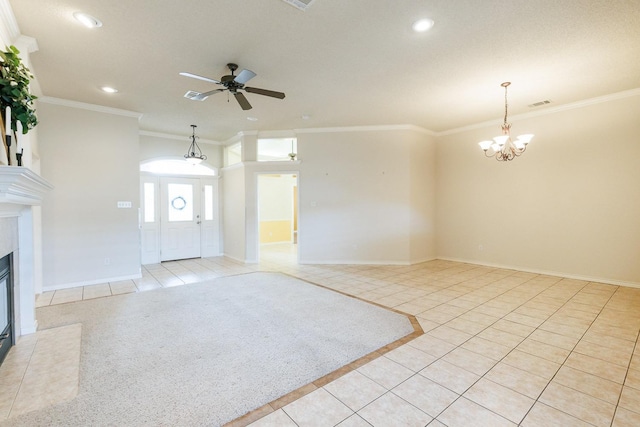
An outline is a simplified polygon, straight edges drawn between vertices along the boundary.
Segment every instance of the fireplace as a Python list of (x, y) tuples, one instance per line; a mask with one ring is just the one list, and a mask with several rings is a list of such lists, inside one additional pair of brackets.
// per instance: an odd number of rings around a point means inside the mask
[(0, 363), (1, 365), (11, 346), (15, 344), (13, 291), (12, 268), (12, 254), (9, 254), (0, 259)]
[(40, 205), (45, 193), (53, 189), (51, 185), (27, 167), (7, 166), (0, 166), (0, 259), (3, 259), (0, 269), (0, 300), (2, 306), (0, 310), (0, 336), (8, 335), (0, 343), (2, 349), (18, 341), (21, 336), (36, 332), (37, 326), (35, 315), (35, 297), (42, 289), (41, 252)]

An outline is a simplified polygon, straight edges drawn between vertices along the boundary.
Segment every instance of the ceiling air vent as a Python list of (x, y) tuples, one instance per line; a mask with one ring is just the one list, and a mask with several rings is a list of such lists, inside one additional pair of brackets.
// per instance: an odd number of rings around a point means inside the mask
[(532, 108), (542, 106), (548, 104), (552, 103), (551, 102), (550, 100), (545, 100), (541, 101), (528, 105), (528, 107)]
[(203, 94), (199, 92), (190, 90), (185, 93), (184, 97), (192, 100), (203, 101), (208, 97), (204, 96), (203, 95)]
[(282, 0), (289, 4), (299, 9), (304, 11), (305, 10), (309, 7), (314, 0)]

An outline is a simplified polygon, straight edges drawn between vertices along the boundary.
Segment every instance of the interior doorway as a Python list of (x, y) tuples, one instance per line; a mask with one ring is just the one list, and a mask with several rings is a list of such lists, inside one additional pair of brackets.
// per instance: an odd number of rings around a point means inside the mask
[(298, 226), (298, 174), (288, 174), (258, 174), (258, 228), (259, 250), (258, 259), (262, 261), (269, 260), (273, 261), (279, 258), (285, 257), (290, 261), (297, 262)]

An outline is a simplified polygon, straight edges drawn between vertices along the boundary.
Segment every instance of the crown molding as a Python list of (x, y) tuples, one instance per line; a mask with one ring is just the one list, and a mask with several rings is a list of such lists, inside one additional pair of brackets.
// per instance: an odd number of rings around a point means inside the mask
[[(147, 136), (151, 137), (184, 141), (191, 138), (191, 135), (187, 135), (187, 136), (170, 134), (159, 132), (148, 131), (144, 130), (140, 130), (139, 135), (143, 136)], [(223, 143), (218, 141), (213, 140), (203, 139), (198, 137), (198, 143), (203, 143), (213, 145), (223, 145)]]
[(241, 131), (237, 133), (238, 138), (239, 137), (246, 136), (256, 136), (258, 135), (258, 131), (252, 130), (250, 131)]
[(435, 137), (436, 133), (418, 126), (407, 124), (402, 125), (385, 125), (363, 126), (334, 127), (322, 128), (310, 128), (282, 130), (254, 131), (242, 131), (222, 142), (222, 145), (230, 145), (239, 142), (243, 136), (255, 136), (259, 138), (295, 138), (297, 134), (324, 133), (353, 132), (378, 131), (402, 131), (407, 130), (421, 133)]
[[(519, 120), (555, 114), (559, 112), (567, 111), (582, 108), (587, 106), (599, 104), (636, 96), (640, 96), (640, 88), (637, 88), (629, 90), (615, 93), (566, 104), (537, 111), (510, 116), (511, 120)], [(492, 120), (435, 133), (436, 137), (451, 135), (464, 132), (488, 127), (496, 125), (500, 120)]]
[(258, 135), (257, 133), (258, 138), (295, 138), (295, 131), (291, 129), (292, 130), (276, 130), (258, 131)]
[(221, 145), (227, 146), (230, 145), (237, 143), (241, 141), (243, 136), (256, 136), (257, 138), (258, 132), (259, 131), (239, 131), (239, 132), (221, 143)]
[(35, 38), (23, 35), (19, 35), (15, 40), (15, 45), (21, 50), (25, 49), (29, 53), (38, 52), (39, 48), (37, 41)]
[(316, 133), (327, 133), (350, 132), (383, 131), (402, 131), (407, 130), (422, 133), (429, 135), (436, 136), (437, 134), (432, 131), (415, 125), (407, 124), (403, 124), (401, 125), (382, 125), (360, 126), (335, 127), (321, 128), (312, 128), (294, 129), (295, 134)]
[(92, 104), (46, 96), (42, 96), (35, 101), (49, 104), (56, 105), (92, 111), (129, 117), (135, 118), (139, 120), (144, 114), (127, 110), (126, 110)]

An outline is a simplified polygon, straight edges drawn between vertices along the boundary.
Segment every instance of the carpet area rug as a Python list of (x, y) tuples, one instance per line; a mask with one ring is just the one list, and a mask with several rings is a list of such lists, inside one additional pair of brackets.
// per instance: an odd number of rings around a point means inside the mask
[(251, 273), (190, 285), (39, 308), (37, 313), (40, 329), (82, 323), (79, 393), (74, 400), (8, 419), (3, 425), (30, 426), (104, 426), (109, 425), (220, 426), (415, 331), (407, 317), (385, 309), (279, 273)]

